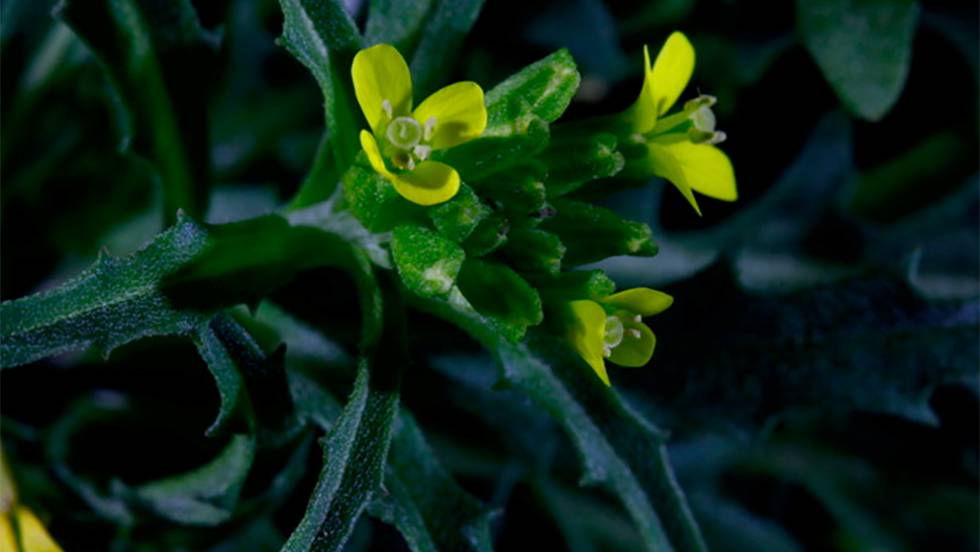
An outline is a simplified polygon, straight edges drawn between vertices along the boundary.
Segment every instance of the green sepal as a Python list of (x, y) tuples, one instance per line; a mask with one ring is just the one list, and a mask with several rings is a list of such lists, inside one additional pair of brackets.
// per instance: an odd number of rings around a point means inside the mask
[(558, 200), (553, 203), (556, 210), (556, 215), (542, 222), (541, 228), (557, 234), (565, 245), (567, 249), (564, 259), (565, 266), (574, 266), (594, 262), (616, 255), (651, 256), (657, 254), (657, 246), (653, 243), (651, 229), (645, 224), (623, 219), (611, 210), (585, 203), (568, 200)]
[(435, 153), (433, 159), (448, 164), (456, 169), (464, 181), (472, 183), (485, 179), (502, 171), (520, 164), (542, 151), (547, 146), (549, 139), (549, 130), (548, 123), (539, 117), (530, 117), (521, 131), (502, 136), (485, 136), (471, 140), (453, 148)]
[(455, 242), (461, 242), (465, 239), (476, 229), (480, 222), (492, 213), (491, 208), (484, 204), (471, 188), (465, 184), (461, 184), (459, 191), (450, 201), (428, 208), (427, 213), (438, 231)]
[(515, 272), (504, 264), (484, 260), (468, 259), (463, 264), (458, 277), (458, 286), (463, 295), (477, 312), (498, 324), (498, 330), (510, 340), (517, 341), (524, 337), (527, 327), (542, 323), (543, 317), (541, 300), (536, 290)]
[(552, 122), (562, 115), (578, 89), (580, 78), (575, 62), (568, 50), (560, 49), (552, 54), (528, 66), (491, 89), (486, 95), (486, 100), (488, 115), (488, 124), (484, 134), (488, 136), (504, 136), (522, 132), (532, 118), (541, 118), (548, 122)]
[(398, 272), (405, 286), (414, 293), (426, 298), (444, 296), (452, 289), (465, 257), (463, 249), (457, 244), (431, 229), (411, 224), (397, 226), (393, 231), (391, 245), (392, 256)]
[[(392, 184), (374, 170), (357, 162), (347, 170), (343, 177), (343, 185), (344, 195), (350, 210), (365, 227), (374, 232), (382, 232), (389, 231), (398, 224), (410, 221), (424, 221), (424, 209), (406, 200), (399, 195)], [(358, 160), (364, 159), (361, 153)]]
[(514, 267), (523, 272), (555, 274), (559, 273), (561, 269), (561, 261), (565, 251), (565, 247), (556, 235), (545, 231), (527, 228), (515, 228), (510, 232), (508, 241), (501, 251)]
[(615, 292), (615, 283), (601, 270), (568, 271), (553, 275), (529, 275), (528, 279), (539, 291), (543, 301), (547, 304), (565, 303), (569, 301), (587, 299), (597, 302)]
[(497, 250), (507, 242), (511, 226), (509, 220), (504, 214), (498, 212), (486, 217), (463, 243), (468, 258), (485, 256)]
[(617, 150), (617, 139), (615, 135), (607, 133), (594, 133), (592, 134), (575, 134), (563, 136), (559, 139), (550, 141), (548, 148), (538, 157), (548, 166), (548, 174), (546, 183), (548, 197), (554, 197), (564, 195), (575, 190), (585, 183), (596, 179), (612, 177), (621, 171), (625, 165), (624, 155)]

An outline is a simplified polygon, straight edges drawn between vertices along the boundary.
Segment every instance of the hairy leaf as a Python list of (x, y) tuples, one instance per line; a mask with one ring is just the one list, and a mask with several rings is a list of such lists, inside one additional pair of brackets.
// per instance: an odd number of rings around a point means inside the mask
[(580, 76), (573, 58), (567, 50), (562, 49), (528, 66), (499, 84), (487, 93), (486, 98), (488, 114), (488, 123), (485, 136), (504, 136), (517, 132), (521, 132), (534, 117), (540, 118), (550, 123), (554, 121), (563, 114), (578, 88), (580, 80)]
[(913, 0), (798, 0), (796, 4), (798, 28), (804, 44), (813, 56), (844, 105), (857, 116), (873, 121), (881, 119), (897, 101), (905, 83), (910, 63), (912, 43), (919, 12), (919, 5)]

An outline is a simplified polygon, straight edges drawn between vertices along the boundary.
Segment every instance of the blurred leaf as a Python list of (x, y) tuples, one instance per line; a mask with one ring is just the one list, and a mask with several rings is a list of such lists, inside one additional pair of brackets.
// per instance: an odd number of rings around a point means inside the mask
[(371, 0), (365, 28), (365, 38), (368, 45), (380, 43), (386, 43), (394, 45), (404, 57), (411, 58), (421, 34), (426, 30), (426, 24), (433, 18), (433, 13), (438, 7), (438, 0)]
[(151, 160), (160, 174), (164, 192), (164, 217), (172, 222), (178, 209), (183, 208), (195, 217), (202, 217), (206, 207), (211, 177), (209, 133), (207, 122), (207, 85), (212, 76), (216, 41), (202, 27), (192, 4), (187, 0), (164, 2), (157, 0), (133, 0), (85, 2), (66, 0), (58, 5), (56, 14), (68, 24), (102, 61), (104, 69), (125, 105), (127, 120), (123, 145)]
[(402, 409), (397, 419), (385, 476), (386, 495), (375, 499), (369, 507), (371, 514), (399, 528), (413, 552), (456, 550), (492, 551), (489, 522), (490, 513), (485, 506), (462, 489), (439, 463), (435, 454), (426, 441), (419, 427), (406, 410)]
[(736, 285), (732, 275), (721, 265), (671, 289), (681, 308), (671, 309), (657, 326), (658, 346), (648, 377), (657, 380), (650, 390), (657, 406), (683, 419), (716, 420), (724, 424), (759, 423), (796, 405), (838, 410), (859, 409), (887, 413), (923, 423), (937, 422), (928, 402), (933, 388), (941, 383), (959, 381), (975, 372), (977, 358), (975, 344), (980, 322), (980, 305), (976, 300), (930, 303), (918, 296), (907, 283), (896, 278), (872, 275), (792, 293), (776, 294), (747, 293)]
[(483, 136), (503, 136), (523, 132), (534, 118), (540, 118), (550, 123), (559, 118), (568, 106), (577, 91), (581, 79), (574, 60), (567, 49), (562, 49), (526, 67), (497, 85), (485, 95), (489, 122)]
[(876, 121), (882, 118), (896, 102), (904, 86), (910, 62), (912, 45), (920, 6), (913, 0), (797, 0), (797, 24), (804, 44), (813, 56), (844, 105), (855, 115), (868, 120)]
[(449, 84), (446, 80), (466, 36), (475, 22), (485, 0), (434, 0), (438, 2), (423, 28), (423, 33), (414, 52), (410, 65), (413, 80), (414, 96), (420, 100), (438, 89), (440, 85)]
[(317, 154), (315, 163), (323, 164), (323, 171), (313, 171), (304, 184), (293, 207), (301, 207), (329, 198), (341, 175), (352, 162), (360, 149), (356, 133), (362, 122), (353, 92), (350, 69), (354, 55), (364, 45), (356, 26), (339, 0), (279, 0), (285, 21), (280, 43), (313, 74), (323, 93), (327, 132), (326, 142)]
[(249, 436), (238, 434), (231, 437), (223, 451), (208, 464), (192, 471), (140, 486), (135, 491), (143, 505), (151, 508), (161, 516), (177, 523), (210, 526), (216, 525), (229, 519), (233, 508), (253, 462), (255, 451), (255, 440)]

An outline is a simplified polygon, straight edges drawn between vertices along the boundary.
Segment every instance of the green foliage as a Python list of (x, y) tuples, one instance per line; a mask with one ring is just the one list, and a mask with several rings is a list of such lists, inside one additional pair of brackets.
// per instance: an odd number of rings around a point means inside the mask
[[(47, 3), (6, 2), (0, 36), (7, 75), (2, 111), (3, 301), (0, 305), (0, 365), (4, 381), (3, 452), (22, 504), (32, 509), (66, 550), (361, 550), (405, 546), (414, 552), (528, 547), (528, 533), (568, 550), (763, 550), (976, 547), (976, 471), (962, 461), (975, 455), (978, 263), (974, 30), (961, 25), (973, 12), (950, 6), (925, 6), (920, 37), (917, 1), (796, 1), (794, 15), (767, 4), (720, 3), (707, 12), (684, 0), (639, 9), (587, 0), (551, 9), (468, 0), (370, 0), (352, 13), (341, 0), (195, 3), (148, 0), (62, 1), (51, 19)], [(353, 92), (349, 67), (361, 47), (392, 43), (410, 63), (416, 100), (458, 79), (483, 86), (489, 125), (481, 136), (430, 155), (459, 172), (460, 192), (444, 203), (425, 207), (407, 201), (362, 155), (357, 133), (366, 126)], [(672, 187), (620, 175), (623, 165), (650, 150), (611, 118), (639, 91), (641, 44), (655, 51), (674, 26), (690, 30), (698, 61), (691, 87), (718, 97), (715, 114), (738, 177), (740, 202), (732, 207), (704, 198), (698, 219)], [(646, 323), (658, 336), (649, 365), (628, 371), (609, 363), (610, 388), (576, 352), (567, 303), (601, 299), (632, 286), (665, 289), (676, 304)], [(853, 124), (821, 90), (823, 79), (860, 124)], [(954, 64), (937, 72), (913, 58)]]
[(881, 119), (896, 102), (905, 84), (909, 67), (913, 40), (919, 12), (918, 3), (913, 0), (866, 0), (862, 1), (834, 0), (807, 1), (801, 0), (797, 2), (798, 25), (803, 41), (845, 106), (858, 117), (874, 121)]

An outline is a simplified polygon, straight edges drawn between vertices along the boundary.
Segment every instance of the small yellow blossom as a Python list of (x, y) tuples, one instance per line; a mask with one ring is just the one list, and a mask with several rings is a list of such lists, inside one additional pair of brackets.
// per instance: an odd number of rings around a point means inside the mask
[[(60, 546), (52, 539), (43, 525), (28, 507), (18, 504), (16, 488), (3, 456), (2, 450), (0, 450), (0, 551), (8, 551), (22, 550), (26, 552), (62, 552)], [(17, 547), (18, 535), (21, 548)]]
[(568, 304), (570, 315), (569, 338), (574, 348), (607, 386), (611, 385), (605, 366), (606, 359), (615, 364), (627, 367), (637, 367), (645, 365), (652, 356), (656, 342), (655, 334), (642, 322), (642, 317), (655, 315), (667, 309), (674, 300), (669, 294), (647, 288), (634, 288), (610, 295), (598, 301), (586, 300), (576, 300)]
[(627, 169), (627, 174), (638, 176), (654, 174), (672, 182), (700, 215), (700, 210), (693, 191), (724, 201), (733, 201), (738, 198), (733, 168), (728, 156), (715, 146), (726, 138), (726, 134), (715, 129), (716, 120), (711, 108), (716, 99), (706, 94), (687, 102), (680, 112), (666, 115), (686, 87), (693, 73), (696, 52), (684, 33), (674, 32), (666, 41), (655, 61), (651, 65), (648, 48), (644, 45), (644, 82), (638, 100), (622, 115), (629, 124), (632, 141), (647, 145), (647, 155)]
[(389, 44), (379, 44), (358, 52), (353, 61), (352, 76), (356, 98), (371, 129), (360, 131), (360, 142), (372, 167), (391, 182), (400, 195), (418, 205), (432, 205), (449, 200), (458, 192), (461, 177), (452, 166), (429, 159), (433, 152), (460, 144), (481, 135), (487, 125), (487, 115), (482, 88), (474, 82), (466, 81), (449, 85), (431, 95), (413, 110), (412, 83), (408, 65), (398, 51)]

